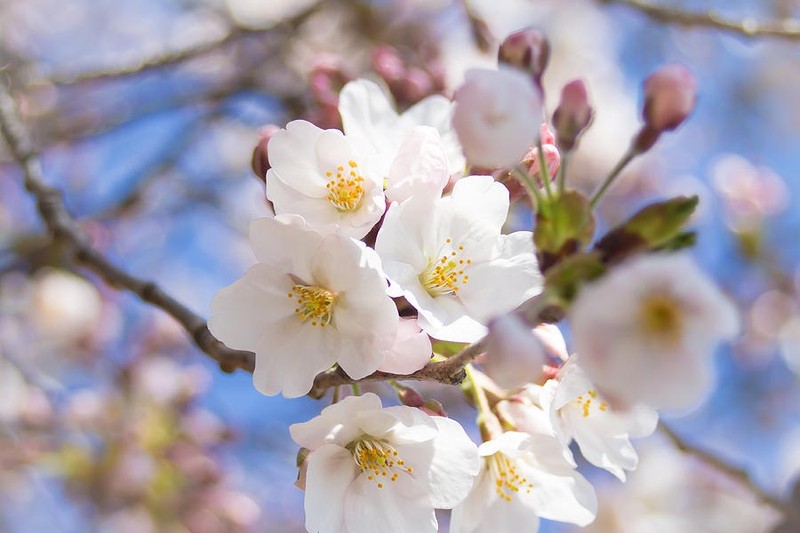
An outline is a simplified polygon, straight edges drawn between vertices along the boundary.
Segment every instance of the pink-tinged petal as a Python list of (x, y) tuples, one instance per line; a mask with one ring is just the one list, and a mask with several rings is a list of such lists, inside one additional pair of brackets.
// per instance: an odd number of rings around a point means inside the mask
[(520, 387), (528, 383), (537, 382), (542, 376), (545, 359), (544, 347), (534, 335), (528, 325), (515, 315), (509, 314), (500, 316), (490, 322), (489, 327), (487, 353), (481, 365), (485, 371), (500, 387), (508, 389)]
[(258, 260), (265, 264), (270, 265), (286, 273), (290, 273), (304, 280), (308, 280), (310, 276), (310, 263), (322, 241), (323, 237), (309, 226), (302, 217), (295, 215), (281, 215), (273, 218), (259, 218), (251, 221), (249, 232), (251, 245)]
[(401, 476), (395, 481), (380, 482), (383, 486), (379, 489), (377, 480), (369, 480), (367, 475), (361, 475), (355, 480), (345, 499), (344, 512), (347, 531), (354, 532), (389, 533), (436, 533), (437, 523), (433, 509), (424, 490), (416, 484), (410, 476)]
[(325, 444), (334, 443), (344, 446), (362, 434), (360, 428), (351, 423), (359, 412), (380, 410), (382, 406), (380, 398), (372, 393), (366, 393), (361, 396), (348, 396), (338, 402), (325, 407), (318, 416), (306, 422), (290, 425), (289, 430), (292, 438), (299, 446), (314, 450)]
[(336, 445), (326, 444), (310, 453), (307, 459), (307, 469), (304, 505), (306, 518), (305, 524), (308, 531), (323, 533), (340, 533), (345, 530), (345, 508), (347, 497), (359, 472), (351, 453), (344, 448)]
[(438, 433), (438, 428), (433, 418), (419, 409), (405, 406), (395, 406), (376, 411), (370, 411), (357, 414), (355, 422), (366, 434), (378, 439), (384, 439), (396, 446), (401, 446), (405, 444), (416, 444), (428, 442), (435, 438)]
[(535, 143), (542, 117), (540, 95), (530, 78), (515, 69), (507, 68), (495, 71), (476, 69), (467, 72), (464, 83), (456, 91), (454, 97), (456, 103), (452, 123), (467, 159), (473, 165), (489, 168), (509, 168), (517, 164), (530, 146)]
[(405, 375), (410, 374), (424, 367), (430, 360), (432, 353), (431, 339), (419, 328), (415, 319), (400, 319), (396, 339), (391, 348), (386, 352), (384, 361), (379, 368), (381, 371)]
[(471, 441), (459, 423), (451, 419), (443, 417), (432, 417), (440, 432), (433, 441), (433, 453), (428, 471), (428, 488), (434, 508), (453, 508), (469, 494), (480, 468), (480, 461), (477, 450), (477, 446)]
[(324, 190), (327, 182), (317, 168), (315, 148), (323, 130), (308, 122), (299, 120), (288, 123), (286, 129), (278, 131), (271, 137), (268, 147), (270, 155), (270, 161), (274, 175), (290, 187), (305, 195), (313, 197), (317, 196), (320, 190)]
[(236, 349), (251, 350), (255, 349), (267, 323), (294, 316), (294, 302), (287, 297), (293, 283), (288, 276), (268, 265), (256, 264), (248, 270), (240, 280), (216, 293), (211, 303), (211, 315), (208, 325), (211, 332), (229, 347)]
[(447, 183), (450, 175), (447, 158), (442, 141), (437, 131), (433, 128), (425, 126), (418, 126), (411, 131), (404, 141), (390, 168), (387, 184), (386, 197), (393, 202), (401, 202), (412, 197), (428, 197), (434, 199), (441, 197), (442, 190)]
[[(430, 322), (427, 316), (421, 312), (418, 321), (421, 328), (432, 337), (443, 341), (470, 343), (478, 341), (485, 336), (487, 332), (487, 328), (475, 320), (463, 314), (456, 320), (447, 324), (439, 322)], [(455, 304), (449, 306), (456, 310)], [(457, 309), (461, 310), (460, 305)]]
[(448, 161), (451, 172), (462, 172), (466, 164), (462, 150), (455, 131), (452, 127), (452, 118), (454, 106), (453, 102), (441, 95), (433, 95), (422, 100), (407, 110), (400, 118), (405, 125), (421, 125), (430, 126), (436, 129), (440, 135), (445, 148)]
[(302, 322), (294, 315), (285, 319), (267, 324), (264, 328), (255, 350), (256, 354), (255, 370), (253, 378), (255, 387), (265, 395), (274, 395), (280, 392), (287, 398), (303, 396), (311, 390), (316, 375), (332, 366), (337, 359), (340, 349), (340, 335), (334, 328), (315, 326)]
[(557, 325), (553, 324), (542, 324), (534, 328), (534, 333), (552, 357), (565, 361), (569, 358), (569, 353), (563, 335)]

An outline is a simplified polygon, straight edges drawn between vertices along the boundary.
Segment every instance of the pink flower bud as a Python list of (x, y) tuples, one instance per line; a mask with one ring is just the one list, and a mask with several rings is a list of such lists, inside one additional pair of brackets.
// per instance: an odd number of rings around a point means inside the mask
[(254, 173), (260, 180), (265, 182), (266, 178), (266, 174), (270, 167), (268, 152), (268, 143), (271, 138), (280, 128), (273, 124), (262, 126), (258, 131), (258, 142), (253, 151), (251, 162), (251, 167)]
[(564, 86), (562, 90), (560, 103), (553, 116), (553, 124), (557, 134), (558, 145), (562, 150), (571, 151), (574, 147), (579, 136), (589, 125), (593, 117), (593, 110), (589, 103), (587, 90), (583, 80), (574, 80)]
[[(541, 182), (541, 166), (539, 160), (539, 152), (538, 147), (532, 147), (523, 158), (521, 163), (527, 170), (529, 175), (539, 183)], [(554, 144), (544, 144), (542, 147), (546, 164), (550, 178), (554, 177), (560, 166), (560, 153)]]
[(438, 416), (447, 417), (447, 414), (442, 404), (438, 401), (434, 399), (430, 399), (425, 401), (423, 406), (419, 407), (422, 411), (432, 416)]
[(549, 61), (550, 45), (543, 32), (533, 28), (527, 28), (509, 35), (501, 44), (498, 54), (499, 61), (530, 72), (538, 83)]
[(380, 45), (373, 50), (372, 57), (372, 66), (376, 73), (389, 84), (401, 82), (405, 78), (406, 72), (406, 68), (396, 49), (388, 45)]
[(542, 116), (540, 93), (528, 77), (514, 69), (489, 70), (474, 69), (467, 72), (465, 82), (455, 92), (455, 107), (452, 123), (470, 165), (491, 168), (509, 168), (517, 164), (530, 146), (535, 142)]
[(399, 400), (402, 404), (407, 406), (420, 408), (424, 405), (425, 401), (419, 393), (413, 389), (407, 387), (403, 387), (397, 392)]
[(644, 82), (645, 102), (643, 110), (643, 117), (647, 127), (658, 132), (669, 131), (678, 127), (693, 111), (696, 101), (696, 82), (690, 71), (684, 66), (675, 64), (665, 66), (649, 76)]

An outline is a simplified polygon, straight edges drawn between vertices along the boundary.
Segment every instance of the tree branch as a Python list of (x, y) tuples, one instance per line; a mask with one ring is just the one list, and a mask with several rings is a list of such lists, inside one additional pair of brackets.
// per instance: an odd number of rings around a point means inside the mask
[(660, 431), (667, 437), (678, 450), (696, 457), (717, 470), (732, 478), (752, 492), (759, 500), (786, 514), (787, 508), (784, 502), (757, 486), (748, 473), (743, 469), (733, 466), (714, 454), (696, 447), (688, 443), (671, 428), (660, 420), (658, 427)]
[(794, 41), (800, 40), (800, 21), (793, 19), (788, 19), (776, 21), (761, 22), (751, 18), (746, 18), (742, 20), (731, 20), (713, 11), (703, 12), (691, 12), (671, 7), (663, 6), (641, 0), (596, 0), (603, 4), (614, 4), (623, 5), (638, 11), (657, 21), (689, 27), (697, 27), (714, 29), (748, 38), (765, 37), (771, 37)]
[(193, 312), (161, 289), (156, 283), (139, 279), (109, 261), (93, 246), (89, 237), (67, 211), (61, 192), (45, 183), (40, 162), (27, 133), (17, 117), (14, 102), (5, 89), (0, 89), (0, 130), (14, 159), (23, 171), (25, 188), (36, 198), (37, 208), (53, 239), (72, 251), (76, 262), (95, 273), (112, 287), (128, 290), (144, 301), (162, 309), (179, 322), (189, 334), (199, 348), (217, 361), (223, 371), (231, 372), (238, 368), (252, 372), (254, 368), (254, 353), (229, 349), (211, 335), (204, 319)]
[(166, 52), (156, 56), (144, 59), (132, 64), (103, 69), (92, 70), (77, 74), (57, 73), (45, 78), (51, 83), (61, 86), (65, 86), (111, 79), (124, 79), (151, 70), (163, 68), (187, 61), (216, 51), (242, 38), (264, 34), (283, 27), (294, 28), (313, 14), (324, 4), (320, 1), (313, 4), (286, 20), (280, 21), (266, 28), (247, 28), (240, 26), (233, 26), (223, 37), (194, 45), (178, 50)]

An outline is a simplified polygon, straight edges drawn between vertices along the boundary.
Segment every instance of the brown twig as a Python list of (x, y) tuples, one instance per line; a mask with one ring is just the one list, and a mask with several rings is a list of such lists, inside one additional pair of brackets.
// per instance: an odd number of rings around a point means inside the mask
[(160, 308), (177, 320), (186, 330), (199, 348), (216, 360), (225, 372), (241, 368), (252, 372), (254, 368), (254, 357), (253, 353), (229, 349), (211, 335), (204, 319), (173, 298), (153, 282), (139, 279), (112, 263), (95, 248), (86, 232), (79, 226), (66, 209), (61, 192), (47, 185), (43, 177), (40, 162), (27, 133), (18, 119), (13, 100), (4, 89), (0, 89), (0, 130), (14, 159), (23, 170), (25, 188), (36, 198), (38, 211), (54, 239), (72, 251), (75, 262), (92, 271), (111, 286), (128, 290), (144, 301)]
[(178, 50), (166, 52), (149, 58), (144, 59), (132, 64), (102, 69), (92, 70), (76, 74), (62, 73), (53, 74), (46, 78), (48, 82), (61, 86), (65, 86), (111, 79), (122, 79), (140, 74), (147, 71), (172, 66), (216, 51), (240, 39), (250, 36), (258, 36), (282, 28), (294, 28), (310, 17), (321, 8), (324, 2), (316, 2), (288, 19), (280, 21), (270, 26), (263, 28), (248, 28), (240, 26), (232, 26), (224, 36)]
[(785, 504), (779, 499), (758, 487), (745, 470), (730, 464), (714, 454), (696, 447), (688, 443), (671, 428), (660, 420), (658, 427), (660, 431), (668, 438), (677, 449), (685, 453), (695, 456), (715, 469), (735, 480), (754, 494), (758, 499), (779, 511), (786, 513), (787, 509)]
[(771, 37), (794, 41), (800, 40), (800, 21), (793, 19), (763, 22), (750, 18), (739, 20), (729, 19), (713, 11), (701, 12), (692, 12), (639, 0), (596, 0), (603, 4), (612, 4), (623, 5), (634, 9), (657, 21), (689, 27), (698, 27), (718, 30), (738, 35), (746, 38)]

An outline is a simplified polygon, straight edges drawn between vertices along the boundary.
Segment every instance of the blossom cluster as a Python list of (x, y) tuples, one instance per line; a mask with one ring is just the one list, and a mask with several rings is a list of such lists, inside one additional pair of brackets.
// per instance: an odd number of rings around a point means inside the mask
[[(614, 177), (590, 200), (564, 186), (563, 164), (593, 116), (585, 85), (579, 80), (568, 84), (550, 125), (544, 121), (540, 77), (546, 63), (546, 39), (515, 36), (504, 43), (498, 70), (470, 70), (452, 100), (434, 94), (399, 114), (380, 85), (363, 78), (346, 83), (338, 98), (343, 130), (323, 129), (300, 119), (270, 133), (265, 181), (274, 216), (252, 221), (249, 239), (258, 262), (239, 280), (215, 295), (209, 330), (229, 347), (255, 352), (254, 386), (264, 394), (297, 397), (310, 393), (319, 374), (335, 367), (355, 382), (378, 372), (417, 377), (443, 356), (438, 347), (483, 342), (484, 352), (474, 364), (466, 360), (464, 391), (476, 408), (483, 443), (477, 447), (458, 423), (425, 403), (412, 389), (393, 381), (404, 405), (387, 407), (373, 393), (338, 398), (315, 419), (291, 426), (292, 439), (301, 446), (299, 486), (305, 490), (306, 528), (313, 532), (436, 531), (435, 509), (452, 509), (451, 531), (536, 531), (540, 518), (587, 525), (598, 513), (594, 488), (580, 473), (569, 446), (574, 440), (586, 460), (621, 479), (638, 464), (630, 439), (654, 432), (659, 408), (684, 408), (698, 403), (711, 385), (710, 357), (717, 342), (734, 336), (738, 325), (735, 309), (686, 256), (662, 251), (679, 248), (686, 234), (678, 233), (697, 201), (682, 199), (650, 206), (583, 252), (593, 235), (592, 209)], [(631, 148), (634, 155), (648, 149), (662, 132), (674, 129), (690, 114), (694, 99), (694, 81), (683, 67), (670, 66), (647, 80), (643, 127)], [(500, 181), (514, 175), (528, 194), (537, 220), (533, 231), (503, 232), (511, 204), (509, 188)], [(545, 324), (536, 302), (546, 301), (568, 313), (576, 353), (571, 354), (557, 326)]]

